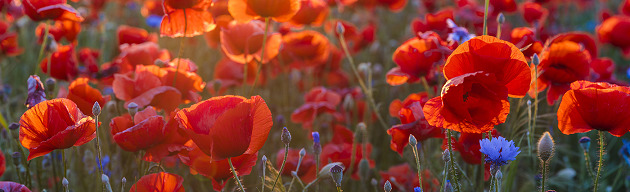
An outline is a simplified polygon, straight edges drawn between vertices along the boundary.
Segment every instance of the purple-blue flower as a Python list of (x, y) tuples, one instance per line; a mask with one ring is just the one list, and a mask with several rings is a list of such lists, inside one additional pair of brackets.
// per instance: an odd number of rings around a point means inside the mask
[(487, 138), (480, 141), (480, 152), (486, 155), (485, 162), (490, 163), (495, 166), (501, 166), (506, 164), (510, 161), (515, 160), (515, 158), (520, 152), (519, 147), (515, 147), (513, 141), (509, 141), (504, 138), (500, 136), (498, 138), (494, 137), (490, 140)]
[(320, 143), (320, 136), (318, 132), (312, 132), (312, 135), (314, 143)]
[(414, 190), (414, 192), (423, 192), (422, 188), (418, 187), (415, 187)]

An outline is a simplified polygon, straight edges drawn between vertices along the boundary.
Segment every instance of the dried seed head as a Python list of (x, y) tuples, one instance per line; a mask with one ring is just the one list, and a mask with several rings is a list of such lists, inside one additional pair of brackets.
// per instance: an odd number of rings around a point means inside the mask
[(138, 111), (138, 105), (134, 102), (132, 102), (127, 105), (127, 107), (128, 111), (132, 118), (133, 118)]
[(392, 186), (389, 180), (387, 180), (384, 185), (384, 191), (387, 192), (391, 192), (392, 188)]
[(289, 131), (285, 126), (282, 131), (281, 137), (281, 141), (286, 145), (289, 145), (291, 140), (291, 135)]
[(92, 111), (92, 112), (94, 115), (95, 116), (99, 116), (101, 112), (101, 108), (99, 103), (96, 101), (93, 106)]
[(343, 178), (343, 172), (344, 168), (343, 167), (339, 165), (336, 165), (331, 168), (330, 169), (330, 174), (337, 187), (339, 187), (341, 186), (341, 182)]
[(588, 151), (590, 147), (591, 139), (589, 137), (585, 136), (581, 138), (580, 137), (579, 142), (580, 146), (584, 149), (582, 150)]
[(546, 163), (547, 162), (553, 157), (554, 153), (554, 148), (555, 146), (554, 141), (549, 132), (545, 132), (541, 138), (538, 143), (538, 156), (540, 160)]

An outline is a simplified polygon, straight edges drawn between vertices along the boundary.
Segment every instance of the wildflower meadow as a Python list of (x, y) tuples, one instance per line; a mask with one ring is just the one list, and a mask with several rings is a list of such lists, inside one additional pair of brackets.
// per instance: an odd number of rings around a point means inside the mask
[(263, 192), (523, 192), (630, 192), (630, 17), (630, 0), (0, 0), (0, 192), (181, 192), (234, 191)]

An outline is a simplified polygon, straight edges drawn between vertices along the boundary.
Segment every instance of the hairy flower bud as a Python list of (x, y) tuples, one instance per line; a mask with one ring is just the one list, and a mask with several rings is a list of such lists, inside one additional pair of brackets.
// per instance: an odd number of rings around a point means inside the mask
[(101, 112), (101, 108), (98, 102), (96, 101), (93, 106), (92, 111), (92, 112), (94, 115), (95, 116), (99, 116)]
[(553, 139), (549, 133), (550, 132), (545, 132), (541, 138), (538, 143), (538, 156), (540, 160), (546, 163), (546, 161), (547, 163), (552, 156), (553, 158), (555, 145)]
[(392, 186), (389, 180), (387, 180), (384, 185), (384, 191), (387, 192), (391, 192), (392, 188)]
[(448, 162), (450, 161), (450, 154), (448, 149), (445, 149), (443, 153), (442, 152), (442, 157), (443, 161)]
[(17, 166), (19, 165), (21, 161), (20, 162), (21, 158), (21, 153), (19, 152), (14, 152), (11, 157), (13, 158), (14, 165)]
[(13, 131), (18, 130), (20, 128), (20, 124), (16, 123), (12, 123), (9, 125), (9, 129)]
[(505, 21), (505, 15), (504, 17), (503, 13), (499, 13), (499, 15), (497, 17), (497, 21), (499, 24), (503, 24)]
[(53, 90), (54, 91), (56, 84), (56, 80), (53, 78), (47, 78), (45, 82), (46, 88), (46, 89), (50, 94)]
[(539, 63), (540, 65), (540, 60), (538, 55), (535, 53), (533, 54), (535, 55), (533, 55), (531, 60), (532, 64), (536, 65), (536, 67)]
[(68, 187), (69, 183), (68, 179), (64, 177), (62, 181), (62, 185), (66, 188)]
[(299, 156), (302, 157), (304, 157), (306, 155), (306, 151), (303, 147), (299, 152)]
[(363, 179), (367, 179), (369, 177), (370, 173), (370, 166), (368, 160), (364, 158), (365, 159), (361, 159), (360, 163), (359, 161), (359, 167), (358, 165), (359, 171), (358, 169), (360, 178)]
[(409, 145), (412, 147), (416, 147), (417, 145), (417, 139), (414, 137), (416, 136), (410, 135), (409, 140)]
[(285, 126), (282, 131), (281, 137), (281, 141), (286, 145), (288, 146), (290, 143), (291, 139), (291, 135), (289, 131)]

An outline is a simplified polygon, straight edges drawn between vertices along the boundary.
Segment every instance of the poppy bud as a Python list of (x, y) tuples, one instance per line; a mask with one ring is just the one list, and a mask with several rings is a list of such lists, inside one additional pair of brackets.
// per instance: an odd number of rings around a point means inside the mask
[(342, 35), (345, 33), (345, 28), (341, 22), (337, 22), (336, 26), (336, 30), (337, 34)]
[(290, 143), (291, 139), (291, 135), (287, 128), (285, 126), (282, 131), (281, 137), (281, 141), (286, 145), (288, 146)]
[(376, 179), (372, 178), (371, 182), (372, 186), (377, 187), (375, 186), (379, 183), (378, 182)]
[(497, 17), (497, 21), (499, 24), (503, 24), (505, 21), (505, 15), (504, 17), (503, 13), (499, 13), (499, 15)]
[(50, 92), (54, 91), (56, 83), (56, 80), (53, 78), (47, 78), (45, 82), (46, 86), (46, 90)]
[(416, 147), (417, 145), (417, 139), (414, 137), (416, 136), (410, 135), (409, 140), (409, 145), (413, 147)]
[(360, 63), (358, 67), (358, 71), (365, 75), (368, 75), (370, 71), (371, 67), (371, 63)]
[(291, 175), (296, 178), (299, 178), (299, 176), (298, 176), (296, 171), (291, 171)]
[(449, 162), (450, 158), (450, 154), (448, 149), (445, 149), (443, 153), (442, 152), (442, 157), (443, 161), (448, 162)]
[(157, 59), (154, 61), (154, 65), (159, 66), (161, 67), (166, 65), (168, 63), (160, 59)]
[(495, 172), (495, 177), (498, 181), (502, 180), (503, 175), (501, 171), (499, 170), (497, 170), (496, 174)]
[(341, 182), (343, 177), (343, 167), (339, 165), (336, 165), (331, 168), (330, 169), (330, 174), (334, 181), (336, 185), (336, 187), (340, 187), (341, 186)]
[(21, 154), (20, 152), (14, 152), (12, 155), (13, 161), (15, 166), (18, 166), (20, 162)]
[(121, 191), (125, 191), (125, 187), (126, 181), (127, 183), (126, 177), (123, 177), (121, 183)]
[(335, 166), (342, 166), (344, 165), (340, 162), (332, 162), (334, 163), (329, 163), (320, 169), (319, 174), (320, 178), (322, 176), (331, 176), (331, 168), (333, 168)]
[(109, 177), (107, 175), (103, 174), (101, 176), (102, 183), (105, 185), (106, 189), (107, 192), (113, 192), (112, 187), (111, 189), (111, 185), (109, 181)]
[(106, 110), (111, 114), (116, 114), (117, 112), (116, 108), (117, 108), (116, 102), (114, 101), (108, 101), (105, 106)]
[(590, 145), (591, 139), (589, 137), (585, 136), (581, 138), (580, 137), (579, 142), (580, 146), (584, 149), (582, 150), (588, 151), (590, 147)]
[(302, 148), (299, 152), (299, 156), (302, 157), (304, 157), (306, 154), (306, 152), (304, 148)]
[(267, 159), (266, 155), (263, 155), (262, 159), (261, 157), (261, 161), (264, 165), (265, 163), (266, 165)]
[(351, 94), (347, 94), (344, 98), (343, 103), (342, 105), (345, 110), (349, 110), (348, 111), (353, 109), (354, 107), (354, 100)]
[(138, 111), (138, 105), (134, 102), (132, 102), (127, 105), (128, 111), (132, 118), (133, 118)]
[(553, 157), (554, 151), (554, 143), (553, 139), (550, 135), (549, 132), (545, 132), (541, 138), (538, 143), (538, 156), (540, 160), (546, 163), (546, 162)]
[(12, 123), (9, 125), (9, 129), (12, 130), (18, 130), (20, 128), (20, 124), (16, 123)]
[(68, 182), (67, 178), (64, 177), (62, 181), (62, 186), (63, 184), (64, 188), (67, 188), (69, 184), (69, 180)]
[(540, 64), (540, 60), (538, 55), (535, 53), (533, 54), (535, 55), (533, 55), (531, 60), (533, 65), (534, 65), (538, 66), (536, 65)]
[(370, 166), (368, 160), (364, 158), (365, 159), (361, 159), (361, 161), (359, 163), (359, 175), (360, 175), (362, 179), (367, 179), (369, 177), (370, 171)]
[(355, 137), (359, 143), (368, 142), (363, 140), (362, 134), (367, 134), (366, 129), (366, 124), (362, 122), (361, 122), (357, 124), (357, 128), (355, 133)]
[(392, 186), (389, 180), (387, 180), (384, 185), (384, 191), (387, 192), (391, 192), (392, 188)]
[(92, 111), (92, 112), (95, 116), (99, 116), (101, 112), (101, 108), (98, 102), (99, 101), (96, 101), (93, 106)]

